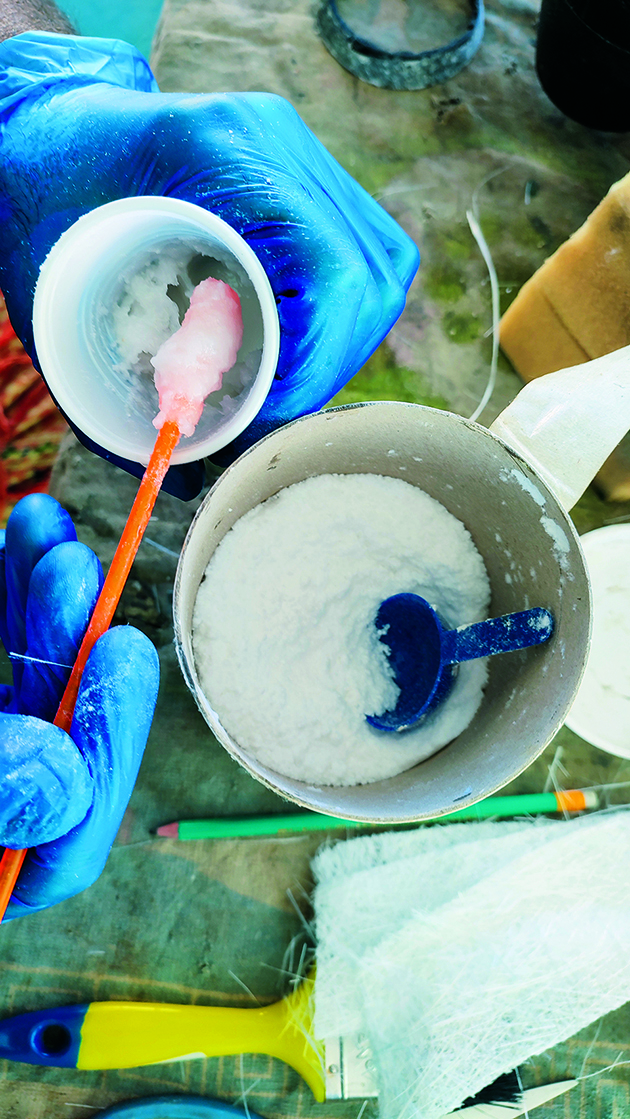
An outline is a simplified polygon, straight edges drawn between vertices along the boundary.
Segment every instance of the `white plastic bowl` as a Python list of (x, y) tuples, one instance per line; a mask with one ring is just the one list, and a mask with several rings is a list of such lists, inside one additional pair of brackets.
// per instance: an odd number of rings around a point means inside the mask
[(574, 702), (566, 719), (566, 725), (575, 733), (593, 745), (622, 758), (630, 759), (630, 523), (606, 526), (580, 537), (591, 581), (593, 600), (593, 624), (591, 644), (583, 678)]

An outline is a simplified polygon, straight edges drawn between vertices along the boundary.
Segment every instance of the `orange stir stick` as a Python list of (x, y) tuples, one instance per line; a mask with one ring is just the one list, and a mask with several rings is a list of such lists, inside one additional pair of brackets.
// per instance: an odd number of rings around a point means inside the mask
[[(55, 725), (69, 733), (82, 674), (91, 651), (96, 641), (109, 627), (144, 533), (149, 521), (174, 450), (180, 437), (180, 431), (176, 421), (168, 420), (161, 427), (131, 510), (97, 601), (54, 720)], [(0, 864), (0, 922), (3, 917), (27, 851), (5, 848)]]

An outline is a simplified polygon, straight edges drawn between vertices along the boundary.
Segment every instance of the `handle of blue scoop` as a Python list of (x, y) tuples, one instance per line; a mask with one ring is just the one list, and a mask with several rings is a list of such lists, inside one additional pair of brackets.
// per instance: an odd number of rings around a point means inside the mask
[(516, 650), (543, 643), (551, 637), (554, 627), (553, 615), (545, 608), (532, 608), (527, 610), (504, 615), (453, 630), (442, 631), (442, 664), (452, 664)]

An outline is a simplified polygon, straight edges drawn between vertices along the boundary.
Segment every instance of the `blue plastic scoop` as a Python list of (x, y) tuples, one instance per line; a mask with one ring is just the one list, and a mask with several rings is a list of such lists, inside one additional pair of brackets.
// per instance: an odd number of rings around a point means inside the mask
[(395, 682), (401, 690), (395, 708), (376, 715), (366, 715), (367, 721), (375, 728), (386, 731), (402, 731), (414, 725), (444, 700), (453, 682), (455, 665), (460, 662), (517, 650), (545, 642), (551, 636), (554, 626), (553, 616), (545, 608), (534, 608), (490, 619), (452, 630), (444, 629), (437, 613), (423, 597), (409, 593), (402, 593), (390, 597), (381, 603), (375, 622), (381, 641), (386, 647)]

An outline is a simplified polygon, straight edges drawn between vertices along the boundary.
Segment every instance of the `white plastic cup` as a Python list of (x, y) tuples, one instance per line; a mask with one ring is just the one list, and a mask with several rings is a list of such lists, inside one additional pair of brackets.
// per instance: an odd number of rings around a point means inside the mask
[(122, 360), (113, 324), (113, 309), (131, 275), (142, 270), (156, 252), (175, 250), (210, 259), (209, 274), (227, 282), (240, 295), (243, 317), (243, 339), (233, 371), (247, 383), (221, 406), (215, 394), (209, 398), (193, 435), (180, 441), (172, 457), (173, 464), (190, 462), (212, 454), (228, 444), (248, 426), (263, 405), (275, 373), (279, 349), (279, 324), (274, 295), (262, 265), (242, 237), (218, 216), (190, 202), (165, 197), (145, 196), (120, 199), (96, 208), (73, 224), (53, 246), (41, 269), (35, 293), (33, 319), (35, 345), (42, 372), (60, 409), (76, 427), (109, 452), (146, 466), (158, 434), (152, 422), (159, 409), (157, 392), (149, 376), (138, 377)]

